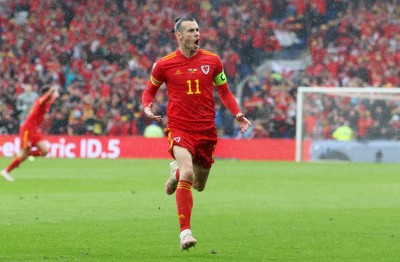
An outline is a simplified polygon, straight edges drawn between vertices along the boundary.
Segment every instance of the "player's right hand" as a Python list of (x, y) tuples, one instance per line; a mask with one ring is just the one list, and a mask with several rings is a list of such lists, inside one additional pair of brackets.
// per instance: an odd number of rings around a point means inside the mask
[(153, 109), (153, 103), (149, 103), (149, 105), (148, 106), (144, 108), (144, 113), (145, 111), (146, 116), (153, 120), (157, 122), (162, 122), (162, 117), (158, 115), (154, 115), (153, 111), (152, 107)]

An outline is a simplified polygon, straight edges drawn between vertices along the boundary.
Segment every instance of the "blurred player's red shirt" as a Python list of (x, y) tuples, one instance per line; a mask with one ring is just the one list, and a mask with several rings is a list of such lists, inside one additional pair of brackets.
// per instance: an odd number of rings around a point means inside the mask
[(215, 109), (213, 92), (214, 86), (214, 77), (221, 73), (223, 70), (222, 60), (215, 54), (205, 50), (199, 49), (196, 55), (190, 58), (186, 57), (178, 50), (167, 55), (155, 63), (151, 75), (151, 80), (154, 85), (159, 86), (165, 82), (168, 93), (168, 105), (167, 109), (168, 123), (168, 128), (177, 128), (183, 130), (199, 131), (208, 130), (215, 127)]
[(23, 130), (28, 130), (33, 133), (37, 132), (38, 128), (43, 124), (45, 114), (48, 112), (54, 100), (51, 99), (51, 93), (49, 93), (49, 92), (44, 95), (40, 97), (36, 100), (27, 117), (27, 118), (20, 128), (20, 132)]

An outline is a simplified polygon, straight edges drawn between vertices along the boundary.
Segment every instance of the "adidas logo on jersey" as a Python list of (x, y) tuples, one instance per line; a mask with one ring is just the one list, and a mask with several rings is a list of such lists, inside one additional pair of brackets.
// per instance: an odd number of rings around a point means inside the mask
[(175, 73), (175, 75), (181, 75), (183, 73), (178, 69)]

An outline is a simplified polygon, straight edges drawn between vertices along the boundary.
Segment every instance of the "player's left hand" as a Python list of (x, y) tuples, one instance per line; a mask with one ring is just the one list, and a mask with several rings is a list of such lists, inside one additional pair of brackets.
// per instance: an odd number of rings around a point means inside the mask
[(249, 128), (250, 125), (251, 127), (251, 122), (245, 117), (243, 113), (239, 113), (235, 116), (239, 124), (240, 128), (240, 132), (243, 133)]

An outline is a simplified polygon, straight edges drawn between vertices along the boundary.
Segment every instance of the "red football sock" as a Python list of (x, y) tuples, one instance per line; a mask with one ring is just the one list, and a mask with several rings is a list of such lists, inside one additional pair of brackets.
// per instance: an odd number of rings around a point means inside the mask
[(192, 211), (193, 203), (193, 198), (191, 190), (192, 184), (191, 182), (180, 180), (178, 183), (176, 193), (176, 200), (180, 229), (182, 231), (185, 229), (190, 229), (191, 211)]
[(44, 156), (44, 154), (38, 149), (33, 149), (35, 150), (31, 150), (29, 153), (30, 156)]
[(20, 165), (21, 162), (23, 161), (22, 158), (18, 157), (14, 158), (13, 160), (6, 169), (7, 172), (10, 172), (11, 171)]

